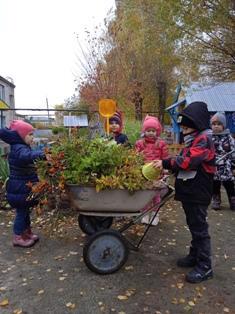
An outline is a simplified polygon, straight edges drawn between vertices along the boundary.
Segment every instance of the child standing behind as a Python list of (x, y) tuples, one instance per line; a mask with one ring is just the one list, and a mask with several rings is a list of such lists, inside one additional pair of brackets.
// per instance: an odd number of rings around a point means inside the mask
[[(145, 163), (151, 162), (154, 160), (160, 160), (164, 159), (168, 157), (168, 150), (167, 145), (164, 140), (160, 139), (160, 135), (162, 131), (162, 127), (159, 121), (156, 117), (150, 116), (147, 115), (144, 120), (142, 128), (142, 132), (144, 136), (143, 139), (138, 140), (135, 145), (137, 151), (143, 153)], [(142, 222), (148, 224), (152, 220), (152, 216), (156, 213), (152, 212), (152, 213), (143, 217)], [(155, 204), (160, 202), (160, 197), (159, 192), (153, 200)], [(157, 225), (159, 220), (157, 215), (153, 221), (152, 221), (152, 225)]]
[(111, 135), (118, 145), (119, 144), (128, 144), (128, 139), (126, 135), (122, 133), (123, 126), (123, 122), (122, 115), (120, 111), (116, 111), (113, 116), (109, 118), (110, 128)]
[(216, 113), (211, 119), (211, 125), (213, 133), (212, 139), (214, 143), (216, 154), (216, 161), (218, 160), (218, 163), (216, 165), (216, 172), (214, 176), (213, 189), (212, 208), (216, 210), (220, 210), (221, 200), (221, 192), (220, 194), (221, 182), (226, 190), (230, 205), (230, 210), (235, 210), (235, 200), (234, 177), (233, 172), (235, 168), (235, 152), (228, 155), (223, 159), (219, 161), (219, 159), (228, 153), (233, 151), (235, 149), (234, 140), (231, 135), (229, 129), (226, 129), (226, 116), (222, 113)]
[(39, 239), (37, 235), (32, 233), (30, 219), (30, 208), (36, 205), (36, 200), (27, 200), (31, 190), (27, 185), (29, 182), (32, 183), (38, 182), (38, 178), (36, 173), (36, 169), (34, 163), (35, 160), (45, 158), (44, 153), (40, 150), (32, 150), (30, 146), (33, 144), (33, 134), (34, 128), (29, 124), (20, 120), (11, 121), (10, 128), (0, 129), (0, 139), (10, 145), (10, 152), (8, 157), (10, 172), (9, 178), (6, 185), (7, 199), (10, 205), (16, 210), (16, 214), (13, 229), (14, 233), (13, 242), (13, 246), (30, 247), (36, 243)]

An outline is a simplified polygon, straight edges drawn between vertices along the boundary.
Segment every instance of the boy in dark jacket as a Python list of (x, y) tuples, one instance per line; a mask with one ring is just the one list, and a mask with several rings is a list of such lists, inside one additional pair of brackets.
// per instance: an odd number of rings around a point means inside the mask
[(30, 225), (30, 208), (36, 205), (36, 200), (27, 200), (31, 190), (28, 186), (28, 183), (38, 182), (38, 179), (35, 166), (34, 161), (38, 159), (42, 159), (45, 157), (43, 151), (33, 151), (30, 146), (33, 142), (33, 134), (34, 128), (29, 124), (20, 120), (11, 121), (10, 128), (0, 129), (0, 139), (10, 145), (10, 152), (8, 157), (10, 172), (9, 178), (6, 185), (7, 195), (7, 199), (10, 205), (16, 210), (16, 214), (13, 229), (14, 232), (13, 245), (23, 247), (31, 247), (39, 238), (37, 235), (32, 233)]
[(202, 102), (193, 102), (186, 107), (179, 116), (179, 122), (183, 133), (185, 146), (178, 156), (160, 161), (155, 161), (155, 166), (161, 168), (172, 170), (176, 174), (175, 189), (175, 199), (181, 202), (186, 215), (186, 219), (192, 238), (189, 254), (185, 257), (178, 260), (177, 265), (181, 267), (195, 267), (186, 276), (187, 282), (196, 283), (212, 278), (213, 274), (211, 262), (211, 250), (210, 237), (208, 232), (207, 213), (207, 209), (212, 197), (213, 185), (213, 177), (215, 170), (215, 153), (210, 130), (208, 130), (210, 121), (208, 109), (206, 104)]

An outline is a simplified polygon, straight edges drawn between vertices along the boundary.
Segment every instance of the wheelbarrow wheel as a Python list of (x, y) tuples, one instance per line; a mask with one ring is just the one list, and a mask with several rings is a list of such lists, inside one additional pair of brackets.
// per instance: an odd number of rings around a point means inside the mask
[(118, 231), (110, 229), (111, 230), (107, 230), (101, 231), (91, 236), (88, 240), (83, 249), (83, 258), (86, 265), (90, 270), (96, 273), (101, 274), (109, 274), (113, 273), (117, 271), (124, 265), (128, 258), (129, 250), (127, 245), (125, 239)]
[(79, 214), (78, 219), (79, 226), (80, 228), (85, 234), (90, 235), (96, 233), (105, 229), (109, 229), (111, 226), (113, 221), (113, 217), (106, 217), (90, 216)]

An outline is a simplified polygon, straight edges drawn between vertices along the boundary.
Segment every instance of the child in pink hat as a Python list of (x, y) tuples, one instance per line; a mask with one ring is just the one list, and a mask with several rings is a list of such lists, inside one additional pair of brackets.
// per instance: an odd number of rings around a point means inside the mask
[(14, 208), (16, 213), (13, 229), (14, 233), (13, 242), (13, 246), (30, 247), (36, 243), (40, 238), (32, 232), (30, 218), (30, 209), (36, 205), (37, 203), (35, 199), (27, 200), (31, 190), (28, 185), (39, 181), (38, 180), (36, 169), (34, 162), (39, 159), (45, 159), (45, 154), (40, 150), (37, 151), (30, 148), (33, 142), (33, 134), (34, 128), (30, 124), (20, 120), (13, 120), (11, 123), (9, 128), (0, 129), (0, 139), (10, 145), (10, 152), (8, 156), (9, 167), (10, 171), (9, 178), (6, 184), (7, 199), (12, 208)]
[[(159, 137), (162, 131), (162, 127), (158, 119), (158, 118), (151, 116), (147, 115), (144, 120), (142, 127), (143, 138), (138, 140), (135, 145), (137, 151), (143, 153), (145, 163), (151, 162), (151, 161), (160, 159), (160, 160), (164, 159), (168, 157), (168, 149), (167, 145), (164, 140)], [(143, 217), (142, 222), (148, 224), (152, 220), (152, 216), (156, 213), (153, 212)], [(152, 201), (156, 203), (160, 202), (160, 195), (158, 192)], [(152, 225), (157, 225), (159, 220), (158, 214), (152, 222)], [(147, 208), (143, 209), (147, 211)]]

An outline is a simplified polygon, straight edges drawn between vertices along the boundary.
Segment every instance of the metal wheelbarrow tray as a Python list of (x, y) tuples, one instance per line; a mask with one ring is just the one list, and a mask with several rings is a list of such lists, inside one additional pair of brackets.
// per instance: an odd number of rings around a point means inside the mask
[(156, 194), (158, 190), (141, 190), (130, 192), (127, 190), (118, 189), (110, 190), (102, 190), (99, 192), (96, 191), (95, 187), (89, 187), (69, 184), (68, 186), (71, 199), (73, 205), (82, 213), (89, 215), (109, 215), (118, 216), (128, 214), (133, 214), (139, 213), (141, 209), (145, 207), (153, 198)]
[[(108, 274), (116, 272), (124, 265), (128, 258), (129, 250), (138, 250), (160, 208), (174, 195), (174, 188), (165, 184), (164, 189), (148, 190), (139, 190), (132, 193), (126, 190), (103, 190), (97, 193), (94, 187), (90, 187), (68, 184), (68, 190), (72, 203), (79, 213), (78, 222), (81, 230), (89, 236), (83, 248), (83, 258), (86, 265), (91, 271), (100, 274)], [(144, 233), (137, 243), (132, 243), (126, 236), (125, 231), (138, 222), (146, 215), (151, 212), (154, 212), (151, 222), (145, 229)], [(130, 220), (116, 230), (110, 228), (114, 218), (119, 216), (135, 216)], [(152, 203), (152, 200), (156, 194), (159, 190), (161, 197), (161, 202), (157, 204)], [(144, 212), (143, 209), (146, 205), (150, 206)], [(164, 193), (161, 192), (165, 189)]]

